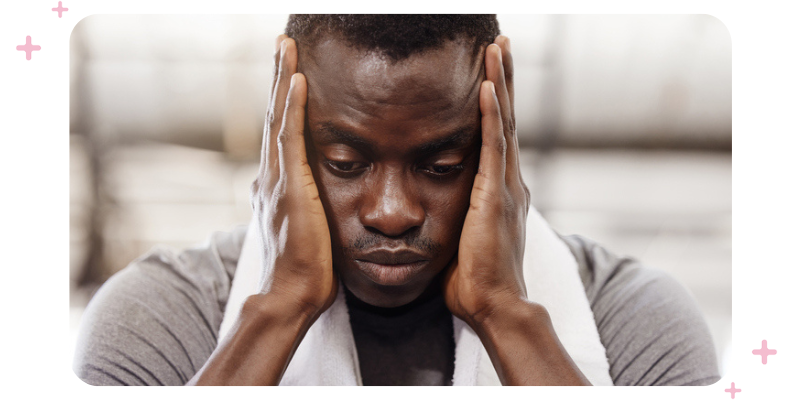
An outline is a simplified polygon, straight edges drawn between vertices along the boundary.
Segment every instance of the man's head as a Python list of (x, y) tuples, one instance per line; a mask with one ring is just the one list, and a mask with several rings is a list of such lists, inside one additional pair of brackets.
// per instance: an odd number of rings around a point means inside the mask
[(479, 91), (483, 79), (483, 50), (499, 33), (496, 18), (492, 16), (402, 16), (398, 15), (370, 16), (292, 15), (285, 33), (296, 41), (299, 54), (297, 70), (305, 75), (308, 83), (307, 140), (309, 162), (319, 189), (331, 232), (335, 268), (347, 288), (363, 301), (379, 307), (397, 307), (413, 301), (430, 287), (435, 290), (436, 279), (455, 256), (479, 158), (480, 144)]

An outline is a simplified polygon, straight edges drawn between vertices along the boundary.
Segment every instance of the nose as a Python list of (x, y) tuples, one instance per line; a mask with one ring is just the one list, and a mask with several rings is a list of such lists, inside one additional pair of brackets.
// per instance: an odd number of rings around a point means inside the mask
[(413, 229), (421, 227), (425, 218), (425, 212), (414, 187), (404, 180), (401, 173), (387, 174), (377, 181), (370, 191), (369, 198), (364, 204), (360, 214), (361, 222), (367, 229), (376, 230), (387, 237), (396, 237), (401, 236)]

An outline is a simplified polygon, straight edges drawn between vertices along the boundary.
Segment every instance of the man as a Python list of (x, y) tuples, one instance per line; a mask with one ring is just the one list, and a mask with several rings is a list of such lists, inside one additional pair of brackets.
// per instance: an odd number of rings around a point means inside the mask
[[(213, 236), (208, 246), (173, 255), (164, 251), (151, 252), (108, 281), (87, 309), (75, 362), (77, 376), (92, 384), (279, 384), (307, 332), (344, 292), (363, 384), (452, 385), (456, 351), (452, 316), (465, 322), (479, 338), (501, 383), (512, 385), (583, 385), (591, 383), (559, 341), (547, 308), (530, 299), (522, 269), (530, 195), (520, 175), (514, 115), (513, 66), (509, 39), (500, 35), (495, 16), (293, 16), (277, 42), (275, 75), (265, 130), (260, 169), (252, 189), (252, 201), (265, 276), (257, 293), (247, 297), (227, 336), (218, 336), (242, 248), (244, 230)], [(613, 255), (582, 237), (563, 238), (574, 255), (615, 385), (703, 385), (719, 380), (711, 338), (700, 314), (686, 292), (670, 278)]]

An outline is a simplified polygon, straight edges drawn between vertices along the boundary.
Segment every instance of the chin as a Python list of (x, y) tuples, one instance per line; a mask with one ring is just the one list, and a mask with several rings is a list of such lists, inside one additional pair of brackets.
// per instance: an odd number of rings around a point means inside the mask
[(421, 296), (425, 289), (407, 288), (396, 286), (386, 286), (382, 287), (375, 285), (371, 287), (366, 288), (346, 286), (359, 300), (373, 306), (383, 308), (394, 308), (403, 306), (412, 302)]
[[(376, 307), (387, 308), (401, 307), (410, 303), (419, 298), (425, 293), (438, 289), (438, 285), (434, 284), (439, 281), (434, 279), (439, 271), (425, 268), (415, 278), (405, 282), (399, 282), (391, 273), (388, 278), (380, 274), (380, 269), (369, 265), (353, 266), (345, 271), (339, 269), (339, 274), (343, 283), (352, 294), (363, 302)], [(397, 274), (402, 274), (407, 272), (398, 270)], [(382, 277), (387, 279), (383, 280), (377, 279)]]

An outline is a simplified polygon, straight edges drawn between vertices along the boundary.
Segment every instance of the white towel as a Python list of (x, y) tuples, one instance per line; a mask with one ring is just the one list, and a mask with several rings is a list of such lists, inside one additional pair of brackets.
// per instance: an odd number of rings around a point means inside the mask
[[(612, 385), (606, 353), (597, 331), (595, 321), (579, 276), (576, 260), (563, 241), (555, 234), (537, 211), (532, 206), (528, 216), (524, 265), (524, 276), (529, 300), (542, 304), (549, 312), (556, 334), (568, 353), (585, 376), (593, 385)], [(341, 288), (332, 306), (321, 315), (308, 331), (289, 364), (280, 385), (362, 385), (356, 348), (343, 292)], [(263, 251), (257, 225), (254, 220), (250, 225), (236, 270), (219, 337), (227, 334), (247, 297), (258, 292), (262, 279), (268, 279), (272, 271), (262, 271), (260, 255)], [(477, 335), (463, 320), (453, 317), (455, 348), (454, 385), (500, 385), (499, 379), (486, 351)]]

